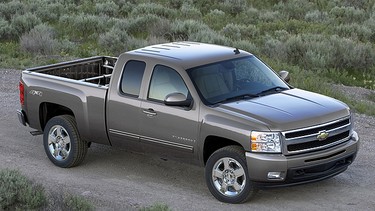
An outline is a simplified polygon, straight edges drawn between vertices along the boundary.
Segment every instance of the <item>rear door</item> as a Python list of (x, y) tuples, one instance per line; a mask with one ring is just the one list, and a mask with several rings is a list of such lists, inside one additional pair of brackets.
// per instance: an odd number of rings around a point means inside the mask
[(151, 76), (147, 98), (141, 105), (142, 114), (141, 121), (141, 132), (142, 136), (140, 138), (146, 152), (156, 153), (164, 157), (170, 157), (174, 159), (187, 161), (191, 160), (197, 145), (198, 135), (198, 111), (194, 106), (190, 109), (174, 106), (166, 106), (163, 102), (166, 96), (171, 93), (180, 92), (186, 96), (190, 95), (188, 88), (179, 73), (175, 70), (169, 67), (161, 65), (156, 65)]
[(141, 103), (140, 94), (141, 85), (145, 70), (146, 64), (145, 62), (137, 60), (129, 60), (124, 66), (119, 84), (112, 87), (117, 89), (117, 92), (113, 91), (110, 93), (107, 105), (107, 124), (109, 137), (113, 146), (119, 146), (136, 151), (143, 151), (139, 141), (140, 125), (140, 118), (142, 114), (140, 107)]

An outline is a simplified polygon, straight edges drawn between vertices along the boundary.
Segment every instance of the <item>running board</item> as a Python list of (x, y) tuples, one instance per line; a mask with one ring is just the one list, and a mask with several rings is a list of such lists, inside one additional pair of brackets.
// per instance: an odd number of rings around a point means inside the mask
[(34, 136), (41, 135), (44, 133), (41, 131), (31, 131), (30, 134)]

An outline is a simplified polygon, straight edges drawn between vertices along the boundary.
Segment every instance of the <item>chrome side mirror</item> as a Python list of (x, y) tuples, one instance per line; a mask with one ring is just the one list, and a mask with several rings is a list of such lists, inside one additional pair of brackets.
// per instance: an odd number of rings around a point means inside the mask
[(165, 105), (170, 106), (176, 106), (187, 107), (191, 107), (193, 101), (192, 99), (188, 99), (185, 95), (181, 93), (176, 92), (174, 93), (168, 94), (165, 98), (164, 103)]
[(290, 76), (288, 71), (283, 70), (279, 72), (280, 77), (285, 81), (286, 81), (288, 84), (290, 80)]

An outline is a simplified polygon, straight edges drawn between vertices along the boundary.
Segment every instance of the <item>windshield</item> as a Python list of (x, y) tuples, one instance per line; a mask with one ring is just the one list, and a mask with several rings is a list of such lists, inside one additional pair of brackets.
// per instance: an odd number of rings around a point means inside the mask
[(268, 67), (261, 61), (254, 56), (249, 56), (237, 59), (233, 59), (210, 64), (189, 69), (187, 71), (189, 75), (200, 95), (204, 103), (210, 105), (228, 102), (233, 100), (249, 98), (269, 94), (290, 88), (285, 82), (284, 82)]

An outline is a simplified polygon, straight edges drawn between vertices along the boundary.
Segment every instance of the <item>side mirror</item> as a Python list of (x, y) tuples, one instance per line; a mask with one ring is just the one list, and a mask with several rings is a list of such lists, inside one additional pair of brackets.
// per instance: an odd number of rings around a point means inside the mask
[(289, 72), (284, 70), (283, 70), (279, 72), (280, 77), (285, 81), (288, 83), (289, 83), (290, 79)]
[(168, 94), (165, 98), (164, 103), (165, 105), (170, 106), (176, 106), (187, 107), (191, 107), (193, 101), (192, 99), (188, 99), (185, 95), (181, 93), (176, 92), (174, 93)]

